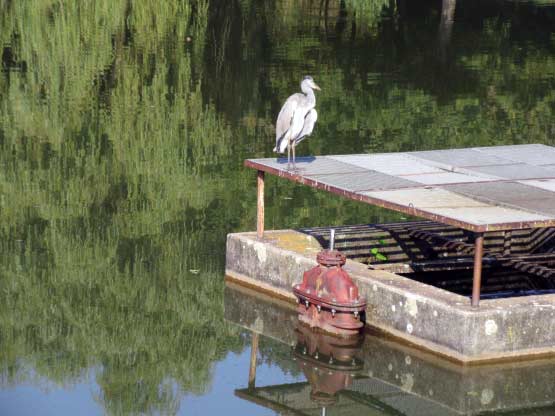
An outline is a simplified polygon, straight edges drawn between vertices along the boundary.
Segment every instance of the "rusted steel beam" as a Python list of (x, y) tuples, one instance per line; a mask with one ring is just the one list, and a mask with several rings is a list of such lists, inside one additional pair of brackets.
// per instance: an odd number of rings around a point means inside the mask
[(254, 389), (255, 385), (256, 374), (257, 360), (258, 344), (259, 338), (259, 334), (255, 332), (252, 332), (252, 341), (251, 346), (250, 365), (249, 370), (248, 389)]
[(477, 233), (475, 241), (474, 265), (473, 274), (473, 285), (471, 305), (475, 307), (479, 306), (480, 295), (481, 287), (482, 263), (483, 255), (483, 247), (484, 237), (483, 233)]
[(259, 170), (257, 177), (257, 236), (259, 239), (263, 239), (264, 229), (264, 181), (265, 175), (264, 171)]

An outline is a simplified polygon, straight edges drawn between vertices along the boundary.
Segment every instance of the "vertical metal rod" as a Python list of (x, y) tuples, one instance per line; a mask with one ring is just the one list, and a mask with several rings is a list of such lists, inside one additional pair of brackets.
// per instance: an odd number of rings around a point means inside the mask
[(264, 171), (259, 170), (257, 180), (257, 236), (260, 240), (263, 238), (264, 230)]
[(258, 333), (252, 332), (251, 354), (250, 359), (249, 375), (248, 386), (249, 389), (253, 389), (255, 386), (256, 371), (257, 361), (257, 357), (258, 343), (259, 337)]
[(483, 253), (483, 244), (484, 238), (483, 233), (477, 233), (475, 240), (474, 269), (473, 274), (473, 283), (472, 298), (471, 305), (475, 307), (479, 305), (481, 286), (482, 265)]
[(335, 234), (335, 229), (330, 229), (330, 235), (329, 250), (332, 251), (334, 250)]

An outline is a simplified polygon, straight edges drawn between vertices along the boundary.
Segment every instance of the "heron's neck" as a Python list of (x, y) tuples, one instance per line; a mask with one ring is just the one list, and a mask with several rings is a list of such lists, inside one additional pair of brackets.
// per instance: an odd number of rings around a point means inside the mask
[(315, 105), (316, 101), (315, 95), (313, 89), (309, 87), (304, 87), (303, 89), (302, 87), (302, 92), (306, 95), (309, 101), (312, 105)]

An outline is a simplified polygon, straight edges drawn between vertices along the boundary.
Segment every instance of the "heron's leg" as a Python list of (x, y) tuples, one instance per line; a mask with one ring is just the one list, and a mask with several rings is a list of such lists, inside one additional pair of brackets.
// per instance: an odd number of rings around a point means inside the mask
[(293, 160), (293, 169), (296, 169), (296, 143), (294, 143), (292, 144)]
[(288, 154), (288, 171), (290, 167), (291, 155), (291, 142), (289, 141), (287, 146)]

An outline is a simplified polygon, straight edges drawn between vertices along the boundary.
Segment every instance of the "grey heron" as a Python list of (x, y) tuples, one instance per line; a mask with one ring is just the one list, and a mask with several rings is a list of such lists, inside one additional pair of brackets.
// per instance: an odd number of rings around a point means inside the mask
[(298, 143), (312, 133), (317, 117), (317, 113), (315, 109), (316, 101), (314, 90), (321, 90), (314, 81), (311, 76), (305, 76), (300, 85), (302, 93), (296, 93), (288, 97), (280, 111), (276, 123), (276, 145), (273, 151), (279, 153), (284, 154), (287, 148), (288, 158), (288, 168), (291, 160), (291, 151), (293, 154), (293, 166), (295, 166), (295, 148)]

